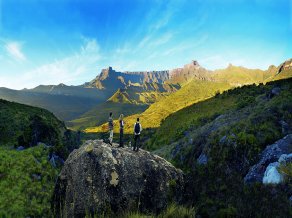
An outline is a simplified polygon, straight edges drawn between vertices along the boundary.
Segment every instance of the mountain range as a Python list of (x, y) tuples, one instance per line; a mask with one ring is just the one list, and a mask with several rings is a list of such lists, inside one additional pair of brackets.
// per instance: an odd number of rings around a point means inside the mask
[[(284, 78), (291, 77), (291, 59), (286, 61), (277, 67), (272, 65), (267, 70), (251, 69), (230, 65), (227, 68), (213, 71), (205, 69), (196, 60), (179, 68), (170, 70), (156, 71), (119, 72), (110, 67), (102, 70), (100, 74), (90, 81), (78, 86), (68, 86), (64, 84), (54, 85), (40, 85), (32, 89), (15, 90), (4, 88), (0, 88), (0, 98), (10, 101), (41, 107), (47, 109), (52, 112), (60, 119), (65, 121), (70, 128), (77, 129), (83, 129), (92, 126), (99, 125), (106, 121), (107, 114), (111, 110), (115, 111), (116, 115), (122, 113), (127, 115), (140, 114), (150, 113), (157, 111), (163, 114), (159, 120), (163, 119), (172, 113), (195, 102), (205, 99), (212, 96), (217, 92), (221, 92), (229, 88), (255, 83), (257, 84)], [(192, 90), (195, 86), (197, 90), (195, 94)]]

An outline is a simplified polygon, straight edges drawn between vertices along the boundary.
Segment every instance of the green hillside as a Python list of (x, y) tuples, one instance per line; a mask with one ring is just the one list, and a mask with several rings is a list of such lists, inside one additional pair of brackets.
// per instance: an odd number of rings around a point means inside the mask
[(44, 109), (29, 106), (10, 102), (0, 99), (0, 145), (21, 146), (28, 147), (33, 146), (37, 144), (37, 142), (41, 141), (50, 145), (55, 145), (61, 142), (62, 137), (66, 129), (64, 123), (60, 121), (50, 112)]
[[(147, 148), (164, 157), (187, 172), (191, 182), (188, 191), (188, 195), (197, 206), (197, 213), (205, 217), (263, 217), (289, 217), (292, 213), (288, 199), (292, 191), (291, 182), (290, 166), (284, 169), (288, 177), (282, 185), (272, 187), (259, 184), (246, 186), (242, 180), (250, 168), (259, 160), (259, 153), (267, 146), (282, 138), (287, 134), (292, 133), (292, 79), (286, 79), (272, 82), (265, 85), (251, 85), (226, 91), (208, 100), (191, 105), (167, 117), (148, 142)], [(203, 154), (208, 158), (207, 164), (203, 165), (198, 163), (198, 158)], [(261, 202), (255, 209), (252, 205)], [(283, 128), (284, 122), (287, 127)]]
[(254, 83), (259, 84), (257, 83), (262, 83), (266, 80), (265, 79), (271, 76), (276, 73), (277, 69), (275, 68), (266, 71), (258, 69), (250, 69), (242, 67), (237, 66), (229, 65), (226, 69), (216, 70), (212, 73), (212, 77), (216, 80), (225, 81), (235, 85), (253, 84)]
[[(0, 197), (0, 217), (51, 217), (50, 208), (50, 201), (56, 177), (60, 170), (60, 161), (66, 158), (69, 153), (81, 143), (78, 134), (66, 129), (64, 123), (60, 121), (50, 112), (44, 109), (29, 106), (11, 102), (0, 100), (0, 188), (1, 192)], [(54, 154), (56, 166), (50, 163), (50, 159)], [(14, 148), (22, 146), (21, 151)]]

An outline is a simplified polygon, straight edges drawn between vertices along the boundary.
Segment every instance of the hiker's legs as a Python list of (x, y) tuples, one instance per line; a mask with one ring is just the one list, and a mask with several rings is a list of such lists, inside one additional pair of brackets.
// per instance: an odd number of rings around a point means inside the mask
[(110, 130), (110, 134), (109, 139), (110, 144), (112, 144), (113, 138), (113, 130)]
[(137, 145), (137, 135), (134, 136), (134, 142), (133, 149), (135, 152)]
[(137, 143), (137, 147), (136, 151), (139, 151), (140, 143), (140, 135), (137, 135), (137, 140), (136, 138)]
[(120, 129), (120, 140), (119, 145), (120, 143), (119, 147), (123, 147), (123, 129)]

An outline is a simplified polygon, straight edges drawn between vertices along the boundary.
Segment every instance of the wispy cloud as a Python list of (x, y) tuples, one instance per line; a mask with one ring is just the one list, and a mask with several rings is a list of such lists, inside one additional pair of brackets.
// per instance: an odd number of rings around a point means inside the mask
[(12, 57), (14, 59), (18, 61), (24, 61), (26, 60), (26, 56), (24, 54), (22, 50), (22, 43), (15, 41), (11, 41), (13, 42), (9, 42), (5, 44), (5, 49), (8, 55)]
[(169, 32), (159, 37), (155, 40), (151, 42), (149, 46), (157, 46), (162, 45), (170, 41), (170, 40), (173, 36), (173, 34)]
[[(17, 81), (10, 79), (8, 75), (1, 78), (0, 82), (0, 86), (10, 87), (19, 89), (24, 88), (32, 88), (38, 85), (42, 84), (46, 85), (63, 83), (68, 84), (73, 84), (78, 85), (82, 81), (86, 81), (85, 77), (90, 72), (97, 71), (97, 64), (100, 59), (99, 46), (95, 39), (89, 39), (85, 38), (87, 39), (83, 39), (83, 43), (78, 50), (72, 55), (59, 60), (54, 61), (40, 66), (30, 71), (23, 74), (19, 77)], [(9, 81), (14, 81), (13, 84), (6, 83)]]
[[(170, 0), (172, 1), (168, 1), (167, 4), (164, 1), (164, 9), (162, 10), (158, 10), (158, 18), (150, 27), (150, 31), (156, 31), (168, 25), (174, 15), (179, 9), (184, 2), (184, 0)], [(157, 16), (156, 14), (155, 16)]]
[(176, 46), (164, 51), (162, 54), (165, 56), (172, 55), (178, 53), (180, 53), (186, 51), (193, 50), (202, 45), (208, 40), (208, 35), (204, 35), (200, 37), (195, 41), (186, 41), (181, 43)]
[(48, 84), (54, 84), (62, 82), (69, 83), (76, 82), (82, 75), (95, 70), (97, 62), (100, 58), (99, 50), (99, 46), (95, 39), (85, 39), (83, 45), (81, 46), (80, 51), (78, 51), (73, 55), (60, 60), (57, 60), (52, 63), (46, 64), (37, 68), (34, 70), (25, 74), (28, 78), (32, 76), (37, 77), (41, 77), (39, 81), (44, 78), (42, 82)]

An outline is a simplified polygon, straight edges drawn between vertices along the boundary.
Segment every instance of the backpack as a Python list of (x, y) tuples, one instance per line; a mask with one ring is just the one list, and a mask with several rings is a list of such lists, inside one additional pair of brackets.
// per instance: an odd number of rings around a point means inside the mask
[(112, 129), (113, 129), (113, 119), (110, 117), (108, 121), (109, 128)]
[(139, 134), (140, 132), (140, 125), (141, 124), (137, 123), (136, 122), (134, 130), (136, 134)]

